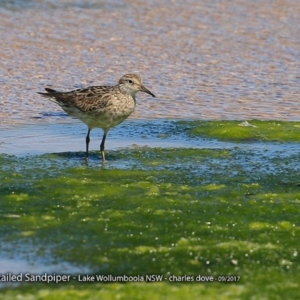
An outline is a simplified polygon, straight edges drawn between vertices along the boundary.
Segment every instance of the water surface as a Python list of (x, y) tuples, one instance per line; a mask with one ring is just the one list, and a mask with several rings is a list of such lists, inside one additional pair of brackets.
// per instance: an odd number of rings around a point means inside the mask
[(138, 105), (132, 118), (184, 118), (207, 119), (260, 119), (299, 120), (298, 97), (300, 78), (299, 74), (300, 40), (299, 30), (300, 2), (295, 0), (279, 1), (256, 1), (244, 0), (224, 1), (220, 0), (200, 1), (132, 1), (128, 0), (102, 1), (89, 0), (85, 1), (55, 0), (19, 1), (7, 1), (0, 2), (0, 27), (1, 31), (0, 50), (0, 78), (1, 124), (44, 122), (47, 114), (61, 112), (59, 107), (36, 94), (46, 86), (67, 90), (90, 85), (113, 84), (125, 73), (137, 73), (141, 75), (146, 86), (158, 96), (153, 99), (144, 95), (138, 95)]

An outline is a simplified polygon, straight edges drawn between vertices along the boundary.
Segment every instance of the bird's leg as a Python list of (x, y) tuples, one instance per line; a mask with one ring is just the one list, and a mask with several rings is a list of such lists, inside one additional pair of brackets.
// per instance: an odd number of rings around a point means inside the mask
[(85, 157), (86, 161), (87, 163), (89, 159), (89, 147), (90, 137), (89, 137), (91, 129), (89, 127), (88, 130), (86, 137), (86, 159)]
[(100, 145), (100, 150), (102, 158), (102, 163), (106, 162), (105, 161), (105, 157), (104, 148), (107, 132), (108, 131), (104, 131), (104, 133), (101, 144)]

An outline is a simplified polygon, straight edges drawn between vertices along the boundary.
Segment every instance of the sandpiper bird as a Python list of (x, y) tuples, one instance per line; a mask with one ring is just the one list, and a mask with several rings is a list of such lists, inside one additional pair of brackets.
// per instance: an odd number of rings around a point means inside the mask
[(140, 91), (147, 93), (154, 97), (156, 96), (143, 86), (141, 78), (137, 75), (133, 74), (127, 74), (122, 77), (115, 86), (92, 86), (87, 88), (79, 89), (67, 92), (61, 92), (48, 88), (44, 88), (48, 93), (40, 93), (42, 96), (47, 97), (52, 101), (59, 105), (68, 115), (78, 118), (88, 126), (88, 131), (86, 137), (86, 159), (88, 162), (89, 152), (90, 133), (93, 128), (102, 128), (104, 132), (100, 148), (103, 163), (105, 160), (105, 155), (104, 150), (105, 140), (109, 129), (119, 124), (129, 117), (135, 108), (136, 102), (135, 94)]

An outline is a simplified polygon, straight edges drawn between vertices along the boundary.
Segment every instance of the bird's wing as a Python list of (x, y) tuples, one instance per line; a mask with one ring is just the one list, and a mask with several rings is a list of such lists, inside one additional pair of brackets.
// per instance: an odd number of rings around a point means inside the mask
[(80, 110), (85, 112), (103, 108), (109, 106), (111, 101), (112, 97), (113, 86), (93, 86), (86, 88), (82, 89), (78, 89), (68, 92), (60, 92), (52, 89), (46, 88), (47, 93), (38, 93), (43, 96), (51, 98), (56, 102), (63, 107), (74, 107)]

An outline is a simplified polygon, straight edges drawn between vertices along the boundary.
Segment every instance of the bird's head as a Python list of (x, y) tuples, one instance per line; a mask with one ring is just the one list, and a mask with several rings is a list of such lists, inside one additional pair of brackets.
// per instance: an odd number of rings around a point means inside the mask
[(125, 94), (129, 94), (133, 96), (134, 97), (136, 93), (140, 91), (143, 92), (147, 93), (152, 96), (155, 97), (155, 95), (151, 92), (142, 84), (142, 80), (140, 77), (140, 76), (133, 74), (127, 74), (123, 76), (122, 76), (118, 83), (119, 88), (121, 92)]

